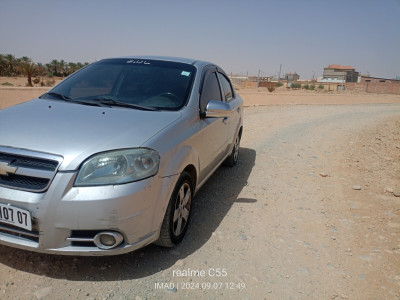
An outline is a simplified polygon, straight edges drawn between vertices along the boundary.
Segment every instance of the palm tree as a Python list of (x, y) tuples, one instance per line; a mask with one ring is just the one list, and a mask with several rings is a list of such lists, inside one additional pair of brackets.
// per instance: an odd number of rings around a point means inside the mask
[(59, 61), (59, 65), (58, 65), (60, 73), (61, 73), (63, 78), (64, 78), (65, 74), (65, 72), (66, 64), (64, 60), (60, 60), (62, 61)]
[(29, 78), (28, 74), (34, 71), (32, 76), (42, 76), (46, 75), (51, 76), (53, 75), (58, 76), (66, 76), (71, 74), (84, 67), (90, 63), (83, 63), (79, 62), (75, 63), (71, 62), (68, 63), (63, 60), (57, 61), (59, 60), (53, 59), (50, 63), (44, 64), (39, 63), (35, 64), (31, 58), (25, 56), (18, 58), (11, 54), (0, 54), (0, 75), (5, 76), (12, 76), (16, 75), (23, 74), (28, 76), (28, 84), (32, 87), (32, 83)]
[(56, 76), (58, 75), (58, 68), (59, 64), (58, 60), (54, 59), (50, 62), (50, 67), (51, 65), (53, 75)]
[(12, 76), (14, 75), (15, 67), (17, 63), (17, 61), (14, 55), (10, 54), (6, 54), (5, 56), (7, 69), (6, 70), (8, 76)]
[(45, 71), (46, 71), (48, 76), (49, 76), (53, 75), (53, 71), (52, 66), (50, 63), (46, 63), (48, 64), (45, 64)]
[(33, 62), (32, 61), (32, 59), (26, 56), (24, 56), (19, 59), (17, 60), (23, 63)]
[(32, 81), (32, 77), (37, 75), (38, 71), (38, 68), (36, 64), (32, 62), (23, 62), (22, 64), (21, 62), (20, 68), (21, 72), (25, 74), (27, 76), (28, 84), (29, 86), (33, 87)]
[(76, 65), (76, 63), (69, 62), (67, 65), (66, 72), (67, 75), (71, 75), (73, 73), (77, 70)]
[(42, 76), (46, 74), (46, 66), (41, 63), (37, 63), (37, 65), (36, 63), (38, 71), (38, 75)]
[(22, 68), (21, 68), (23, 64), (27, 63), (31, 63), (32, 61), (32, 59), (26, 56), (22, 56), (24, 57), (18, 58), (16, 59), (16, 63), (15, 68), (14, 68), (17, 74), (15, 75), (21, 75), (19, 74), (23, 73)]
[(80, 62), (79, 62), (75, 64), (77, 65), (77, 69), (78, 70), (84, 67), (86, 65)]
[(7, 66), (7, 62), (4, 55), (2, 54), (0, 54), (0, 75), (5, 75), (6, 73)]

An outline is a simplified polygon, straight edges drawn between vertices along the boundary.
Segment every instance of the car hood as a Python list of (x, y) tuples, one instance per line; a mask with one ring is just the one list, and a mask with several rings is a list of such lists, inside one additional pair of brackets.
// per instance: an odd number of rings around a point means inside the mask
[(64, 158), (59, 170), (76, 170), (85, 159), (95, 153), (117, 149), (139, 147), (164, 128), (181, 117), (181, 112), (146, 111), (119, 107), (100, 107), (56, 101), (39, 99), (35, 99), (0, 111), (0, 146), (26, 149), (60, 155)]

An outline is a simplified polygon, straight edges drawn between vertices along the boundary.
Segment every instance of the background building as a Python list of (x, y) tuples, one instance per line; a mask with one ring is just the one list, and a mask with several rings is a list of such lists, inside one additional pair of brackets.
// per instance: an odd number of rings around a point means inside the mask
[(357, 82), (358, 77), (360, 72), (356, 72), (354, 67), (348, 66), (343, 66), (332, 64), (334, 65), (328, 65), (330, 66), (324, 68), (323, 77), (318, 81), (325, 82), (335, 82), (339, 83), (350, 82)]
[(298, 80), (299, 80), (300, 76), (296, 73), (287, 73), (284, 78), (286, 80), (289, 82), (294, 82)]
[(400, 95), (400, 80), (394, 79), (379, 78), (375, 77), (367, 76), (360, 76), (357, 82), (346, 83), (346, 89), (349, 90), (363, 92), (371, 93), (386, 94), (391, 94)]

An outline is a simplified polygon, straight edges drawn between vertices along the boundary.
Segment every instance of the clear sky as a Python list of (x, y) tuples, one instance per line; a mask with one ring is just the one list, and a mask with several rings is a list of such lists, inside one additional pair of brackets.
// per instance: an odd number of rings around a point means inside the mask
[(264, 76), (277, 74), (282, 63), (282, 74), (295, 71), (304, 79), (322, 76), (323, 68), (330, 64), (350, 65), (363, 74), (368, 72), (372, 76), (390, 78), (400, 75), (400, 0), (302, 0), (295, 1), (207, 0), (196, 1), (188, 0), (163, 1), (83, 0), (54, 1), (38, 0), (0, 0), (0, 53), (5, 54), (11, 53), (18, 57), (27, 56), (38, 62), (47, 63), (54, 59), (70, 62), (91, 62), (106, 57), (143, 54), (187, 57), (211, 61), (223, 67), (227, 73), (257, 75), (259, 71)]

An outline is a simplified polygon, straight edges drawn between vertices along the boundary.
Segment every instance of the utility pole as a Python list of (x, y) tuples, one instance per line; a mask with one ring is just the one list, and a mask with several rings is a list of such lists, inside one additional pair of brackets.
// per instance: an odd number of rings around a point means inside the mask
[(278, 78), (278, 82), (280, 82), (281, 72), (282, 64), (280, 64), (280, 68)]

